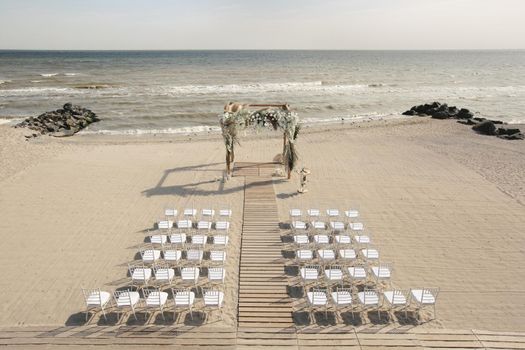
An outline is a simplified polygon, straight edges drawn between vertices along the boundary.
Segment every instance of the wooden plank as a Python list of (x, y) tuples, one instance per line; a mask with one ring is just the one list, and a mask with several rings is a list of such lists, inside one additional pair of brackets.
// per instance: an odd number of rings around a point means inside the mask
[[(278, 215), (273, 184), (268, 178), (255, 177), (245, 179), (243, 223), (239, 272), (238, 317), (239, 324), (265, 324), (275, 322), (279, 324), (293, 325), (292, 315), (291, 300), (287, 294), (288, 279), (284, 272), (284, 258), (282, 254), (283, 244), (281, 240)], [(258, 164), (250, 164), (255, 168)], [(256, 341), (254, 345), (261, 344)], [(280, 305), (277, 309), (275, 305)]]

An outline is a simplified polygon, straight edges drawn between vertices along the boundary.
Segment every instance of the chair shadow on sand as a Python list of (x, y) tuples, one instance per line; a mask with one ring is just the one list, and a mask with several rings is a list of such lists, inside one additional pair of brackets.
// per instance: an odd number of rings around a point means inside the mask
[[(190, 166), (168, 169), (164, 170), (163, 174), (155, 186), (146, 190), (142, 191), (142, 194), (148, 197), (157, 196), (162, 196), (177, 195), (183, 197), (190, 195), (199, 196), (206, 196), (218, 194), (229, 194), (238, 192), (250, 187), (262, 186), (276, 182), (286, 181), (283, 179), (278, 179), (274, 180), (270, 179), (255, 182), (251, 182), (245, 186), (244, 184), (226, 189), (224, 187), (225, 183), (222, 179), (223, 169), (202, 169), (209, 166), (214, 166), (223, 163), (212, 163), (194, 166)], [(217, 173), (217, 176), (211, 179), (187, 184), (166, 186), (164, 184), (169, 175), (182, 171), (194, 171), (213, 172)], [(216, 183), (218, 186), (217, 190), (207, 190), (198, 188), (199, 186), (212, 184)]]

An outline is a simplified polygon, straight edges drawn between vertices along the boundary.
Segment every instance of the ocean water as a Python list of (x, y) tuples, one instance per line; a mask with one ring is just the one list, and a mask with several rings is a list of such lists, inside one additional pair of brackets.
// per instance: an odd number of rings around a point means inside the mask
[(525, 122), (525, 50), (504, 50), (500, 51), (0, 51), (0, 119), (34, 116), (46, 111), (56, 109), (68, 101), (94, 110), (104, 121), (90, 125), (89, 132), (110, 133), (184, 132), (217, 128), (217, 116), (222, 112), (224, 104), (230, 101), (246, 103), (289, 103), (305, 122), (358, 119), (378, 117), (392, 118), (416, 104), (437, 101), (471, 109), (483, 116), (501, 119), (508, 122)]

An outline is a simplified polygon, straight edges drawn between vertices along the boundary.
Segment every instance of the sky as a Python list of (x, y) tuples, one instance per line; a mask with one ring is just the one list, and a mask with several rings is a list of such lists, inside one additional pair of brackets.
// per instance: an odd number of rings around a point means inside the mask
[(215, 49), (525, 49), (525, 0), (280, 0), (13, 0), (0, 0), (0, 49), (49, 49), (128, 50)]

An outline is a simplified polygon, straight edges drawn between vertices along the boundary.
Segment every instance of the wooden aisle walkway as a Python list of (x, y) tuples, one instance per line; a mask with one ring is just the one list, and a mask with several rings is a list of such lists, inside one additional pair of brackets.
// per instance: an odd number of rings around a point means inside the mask
[[(238, 324), (239, 328), (248, 327), (264, 327), (281, 328), (293, 327), (291, 300), (287, 293), (287, 286), (288, 280), (285, 274), (282, 253), (282, 246), (276, 200), (271, 176), (245, 176), (245, 191), (243, 224), (239, 276), (239, 297)], [(260, 169), (256, 171), (257, 175), (261, 173)]]

